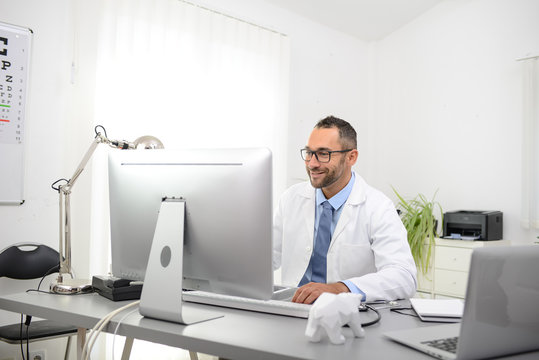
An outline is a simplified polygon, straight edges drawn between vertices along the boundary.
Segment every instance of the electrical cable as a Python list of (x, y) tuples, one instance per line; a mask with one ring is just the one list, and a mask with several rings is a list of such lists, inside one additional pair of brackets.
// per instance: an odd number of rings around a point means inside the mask
[(29, 345), (29, 328), (32, 317), (27, 315), (26, 316), (25, 324), (26, 326), (26, 345), (27, 359), (30, 360)]
[(101, 128), (103, 130), (104, 136), (104, 137), (108, 139), (108, 136), (105, 128), (101, 125), (96, 125), (98, 126), (95, 126), (94, 130), (96, 134), (96, 138), (100, 133), (99, 131), (98, 133), (98, 128)]
[[(29, 354), (29, 327), (31, 323), (32, 317), (33, 316), (26, 315), (26, 317), (24, 321), (23, 320), (23, 315), (21, 312), (20, 317), (21, 315), (19, 334), (20, 347), (22, 360), (30, 359)], [(26, 326), (26, 357), (25, 359), (24, 348), (23, 325), (23, 324)]]
[[(49, 269), (41, 279), (39, 283), (38, 284), (37, 289), (27, 289), (26, 292), (36, 292), (49, 294), (58, 295), (63, 295), (64, 294), (60, 294), (49, 291), (40, 290), (40, 287), (42, 283), (46, 277), (47, 276), (55, 272), (59, 265), (59, 262), (57, 265)], [(70, 294), (70, 296), (87, 294), (85, 293), (77, 293), (75, 294)], [(73, 274), (70, 274), (72, 277), (73, 279)]]
[(102, 330), (114, 316), (124, 309), (120, 308), (108, 314), (97, 322), (95, 326), (91, 330), (89, 335), (84, 345), (82, 353), (82, 357), (84, 360), (88, 360), (91, 352), (99, 334), (100, 334)]
[(138, 300), (113, 311), (108, 314), (99, 321), (98, 322), (90, 332), (90, 334), (86, 340), (82, 352), (82, 356), (83, 360), (88, 360), (93, 347), (98, 336), (106, 325), (112, 320), (112, 318), (123, 311), (140, 303), (140, 300)]
[(19, 333), (20, 347), (22, 358), (22, 360), (25, 360), (24, 347), (24, 343), (22, 333), (23, 335), (23, 315), (21, 312), (20, 317), (21, 317), (20, 322), (20, 331)]
[(37, 290), (39, 291), (42, 283), (46, 277), (55, 271), (55, 269), (59, 267), (60, 263), (58, 262), (59, 263), (52, 267), (48, 270), (47, 271), (41, 279), (38, 284)]
[(83, 348), (82, 355), (83, 360), (88, 360), (93, 347), (96, 340), (101, 331), (116, 314), (123, 310), (123, 307), (108, 314), (97, 322), (93, 329), (92, 328)]
[(59, 192), (60, 190), (60, 186), (58, 185), (57, 184), (62, 181), (64, 181), (66, 184), (69, 183), (69, 180), (64, 178), (60, 178), (62, 179), (59, 179), (52, 184), (51, 183), (51, 188)]
[[(390, 311), (403, 315), (411, 316), (414, 317), (419, 318), (419, 316), (415, 313), (415, 310), (411, 307), (400, 307), (398, 308), (391, 308)], [(401, 311), (403, 310), (410, 310), (414, 311), (414, 313), (406, 313)]]
[(114, 350), (115, 346), (115, 342), (117, 334), (118, 331), (121, 323), (129, 316), (136, 312), (139, 309), (135, 309), (131, 311), (123, 316), (118, 322), (115, 329), (113, 334), (112, 353), (112, 360), (116, 359), (115, 358), (115, 354)]
[[(32, 317), (27, 315), (26, 316), (26, 320), (23, 322), (23, 315), (21, 312), (20, 329), (19, 335), (22, 360), (29, 359), (29, 328), (31, 321)], [(54, 270), (59, 267), (59, 263), (49, 269), (48, 269), (41, 279), (38, 284), (37, 289), (29, 289), (25, 292), (31, 292), (33, 291), (45, 293), (51, 293), (47, 291), (40, 290), (40, 287), (45, 278), (49, 275), (54, 272)], [(26, 359), (24, 352), (23, 323), (26, 325)]]

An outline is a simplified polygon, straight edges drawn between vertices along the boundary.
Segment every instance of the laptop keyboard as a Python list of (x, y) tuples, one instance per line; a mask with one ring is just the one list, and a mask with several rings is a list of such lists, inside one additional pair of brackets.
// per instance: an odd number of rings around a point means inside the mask
[(421, 342), (423, 344), (452, 353), (456, 353), (458, 340), (458, 337), (451, 337), (449, 338), (440, 339), (428, 341)]

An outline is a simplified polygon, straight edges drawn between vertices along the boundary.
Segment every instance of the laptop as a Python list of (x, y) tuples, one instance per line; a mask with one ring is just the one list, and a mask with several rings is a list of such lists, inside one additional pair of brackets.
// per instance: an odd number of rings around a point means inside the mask
[(463, 315), (461, 323), (444, 324), (389, 332), (383, 334), (393, 340), (441, 359), (474, 359), (489, 358), (525, 352), (539, 349), (539, 244), (528, 246), (511, 246), (480, 248), (473, 250)]

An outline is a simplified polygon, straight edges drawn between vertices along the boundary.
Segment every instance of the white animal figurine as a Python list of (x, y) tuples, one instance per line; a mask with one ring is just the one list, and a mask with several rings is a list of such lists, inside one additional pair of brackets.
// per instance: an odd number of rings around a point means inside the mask
[(311, 342), (319, 342), (321, 339), (322, 331), (325, 330), (332, 344), (342, 344), (346, 341), (342, 333), (342, 326), (348, 324), (356, 337), (364, 337), (364, 330), (361, 325), (360, 317), (358, 308), (361, 301), (361, 296), (357, 294), (345, 293), (336, 294), (328, 293), (323, 293), (315, 302), (310, 311), (305, 334)]

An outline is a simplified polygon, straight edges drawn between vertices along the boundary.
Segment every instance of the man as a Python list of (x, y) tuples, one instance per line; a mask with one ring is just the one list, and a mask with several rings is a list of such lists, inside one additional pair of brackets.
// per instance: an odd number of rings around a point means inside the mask
[(371, 187), (356, 173), (351, 170), (358, 157), (356, 133), (352, 126), (344, 120), (330, 116), (317, 123), (309, 138), (306, 146), (301, 152), (310, 181), (292, 186), (282, 196), (274, 216), (274, 270), (282, 266), (282, 279), (285, 286), (300, 286), (291, 301), (312, 304), (322, 292), (336, 293), (349, 292), (362, 294), (365, 301), (398, 299), (412, 297), (416, 289), (416, 269), (407, 240), (407, 234), (391, 200), (379, 191)]

